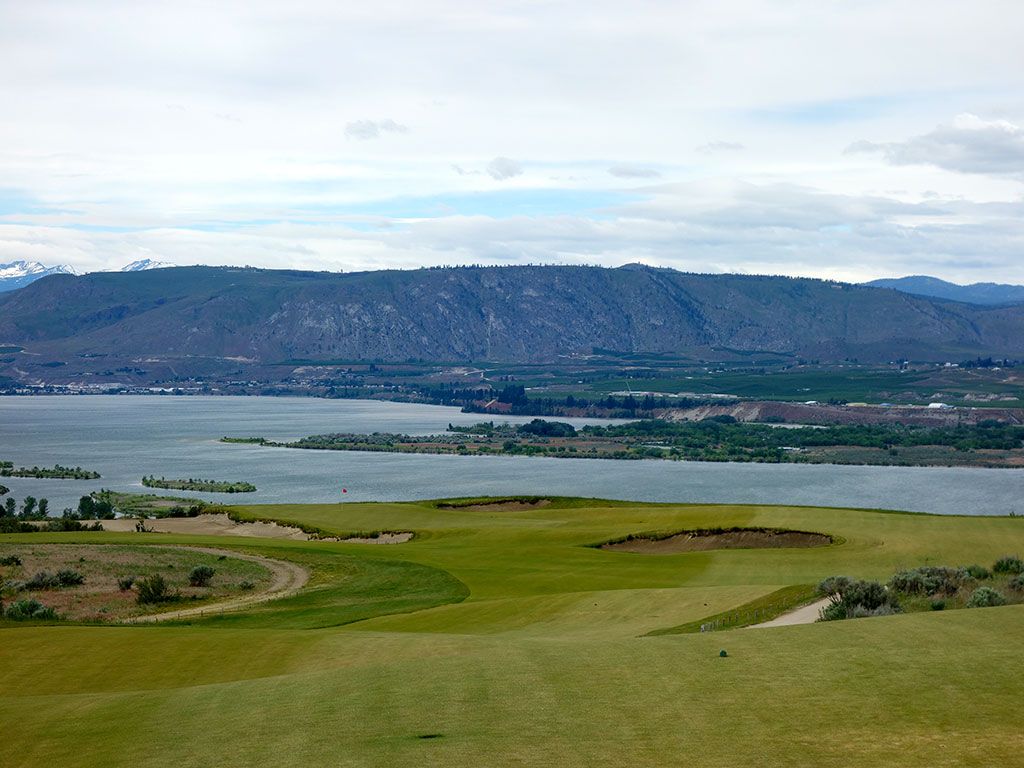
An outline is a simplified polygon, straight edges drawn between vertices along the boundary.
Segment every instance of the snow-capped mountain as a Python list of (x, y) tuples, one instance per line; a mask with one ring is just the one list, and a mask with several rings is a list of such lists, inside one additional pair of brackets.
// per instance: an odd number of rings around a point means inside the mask
[(65, 265), (59, 265), (48, 267), (38, 262), (20, 260), (0, 265), (0, 292), (9, 291), (22, 287), (48, 275), (55, 274), (78, 274), (72, 267)]
[(123, 267), (120, 271), (125, 272), (131, 272), (172, 267), (175, 265), (146, 258), (135, 261)]

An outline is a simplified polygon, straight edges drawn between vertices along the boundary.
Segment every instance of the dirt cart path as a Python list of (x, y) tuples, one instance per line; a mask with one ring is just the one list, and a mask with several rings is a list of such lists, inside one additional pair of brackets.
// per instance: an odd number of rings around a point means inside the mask
[(237, 610), (261, 603), (295, 594), (306, 584), (309, 578), (309, 572), (304, 568), (296, 564), (266, 557), (207, 547), (187, 547), (183, 546), (174, 548), (230, 557), (257, 563), (268, 569), (272, 575), (271, 584), (262, 591), (207, 605), (126, 619), (123, 623), (148, 623), (176, 619), (217, 614)]
[(829, 604), (831, 598), (825, 598), (781, 615), (769, 621), (747, 627), (749, 629), (797, 625), (814, 623), (818, 619), (820, 610)]

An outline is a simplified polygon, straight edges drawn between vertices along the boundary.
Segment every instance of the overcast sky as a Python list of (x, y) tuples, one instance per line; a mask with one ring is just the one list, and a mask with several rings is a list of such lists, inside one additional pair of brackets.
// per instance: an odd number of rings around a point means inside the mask
[(243, 264), (345, 271), (443, 264), (585, 263), (612, 266), (635, 261), (699, 272), (779, 273), (857, 281), (906, 274), (931, 274), (961, 282), (1024, 282), (1024, 2), (1007, 0), (761, 0), (586, 2), (306, 1), (0, 0), (0, 262), (22, 259), (68, 264), (81, 271), (114, 268), (144, 257), (176, 264)]

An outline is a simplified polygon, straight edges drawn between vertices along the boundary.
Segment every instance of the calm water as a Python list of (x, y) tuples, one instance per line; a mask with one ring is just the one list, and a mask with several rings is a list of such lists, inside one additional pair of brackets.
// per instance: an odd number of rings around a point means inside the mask
[(78, 465), (101, 472), (101, 481), (2, 479), (15, 496), (47, 497), (54, 512), (76, 504), (78, 497), (100, 487), (139, 492), (144, 474), (252, 481), (260, 490), (251, 494), (175, 494), (245, 503), (372, 501), (522, 493), (585, 496), (652, 501), (797, 504), (900, 509), (947, 514), (1024, 514), (1024, 470), (735, 464), (505, 457), (475, 457), (312, 451), (218, 443), (218, 437), (258, 435), (281, 441), (324, 432), (398, 432), (424, 434), (443, 431), (448, 423), (472, 424), (482, 417), (443, 407), (367, 401), (286, 398), (73, 396), (65, 397), (0, 397), (0, 457), (20, 465)]

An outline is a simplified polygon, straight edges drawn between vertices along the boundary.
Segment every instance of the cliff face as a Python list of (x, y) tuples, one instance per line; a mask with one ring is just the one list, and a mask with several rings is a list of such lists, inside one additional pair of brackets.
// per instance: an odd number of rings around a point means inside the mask
[(654, 353), (709, 351), (715, 349), (781, 352), (826, 360), (943, 359), (977, 354), (1024, 357), (1024, 307), (982, 307), (910, 295), (891, 290), (803, 279), (726, 275), (695, 275), (656, 268), (536, 267), (462, 268), (341, 274), (204, 267), (175, 268), (131, 273), (99, 273), (82, 276), (54, 275), (0, 297), (0, 343), (20, 345), (59, 360), (89, 354), (237, 357), (265, 361), (290, 359), (543, 361), (599, 348), (621, 352)]

